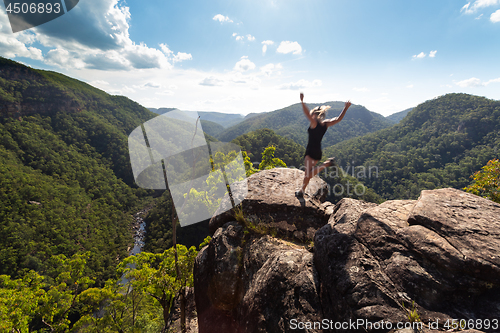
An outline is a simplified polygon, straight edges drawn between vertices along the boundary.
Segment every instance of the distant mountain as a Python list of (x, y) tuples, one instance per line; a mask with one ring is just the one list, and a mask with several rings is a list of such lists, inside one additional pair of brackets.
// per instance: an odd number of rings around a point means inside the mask
[[(196, 111), (183, 111), (189, 114), (198, 114), (201, 120), (209, 121), (215, 123), (219, 124), (225, 128), (235, 125), (245, 119), (245, 116), (238, 114), (230, 114), (218, 112)], [(170, 111), (177, 110), (176, 108), (161, 108), (157, 109), (155, 108), (149, 108), (149, 110), (158, 114), (163, 114)]]
[(388, 119), (394, 122), (395, 123), (399, 123), (408, 113), (414, 109), (415, 108), (408, 108), (408, 109), (395, 113), (386, 117)]
[(177, 108), (147, 108), (151, 111), (155, 113), (160, 115), (174, 110), (177, 110)]
[(202, 128), (205, 133), (214, 137), (220, 133), (224, 130), (224, 127), (221, 125), (215, 122), (201, 119), (201, 122)]
[(416, 199), (420, 194), (421, 190), (447, 187), (462, 188), (470, 184), (470, 176), (477, 171), (491, 159), (500, 157), (500, 101), (491, 100), (481, 97), (464, 94), (449, 94), (425, 102), (417, 106), (402, 120), (392, 127), (343, 142), (326, 149), (325, 153), (329, 156), (335, 156), (344, 170), (349, 168), (349, 172), (361, 177), (362, 181), (386, 199)]
[[(271, 129), (278, 135), (288, 138), (305, 147), (307, 143), (307, 130), (309, 123), (303, 113), (301, 104), (298, 103), (279, 110), (274, 111), (261, 114), (254, 114), (247, 116), (245, 120), (234, 126), (227, 128), (223, 132), (216, 136), (220, 141), (230, 141), (241, 135), (253, 131), (265, 128)], [(356, 105), (352, 105), (342, 121), (328, 130), (323, 140), (323, 147), (327, 147), (347, 139), (359, 136), (389, 127), (394, 123), (379, 114), (369, 111), (362, 106)], [(344, 102), (327, 102), (326, 104), (332, 107), (328, 112), (327, 118), (334, 117), (339, 115), (344, 105)], [(311, 109), (320, 104), (314, 104), (312, 103), (307, 105)]]
[(244, 115), (238, 114), (229, 114), (217, 112), (208, 112), (200, 111), (199, 114), (201, 119), (204, 120), (211, 121), (218, 124), (222, 125), (225, 128), (235, 125), (239, 123), (245, 119)]
[(261, 162), (264, 149), (271, 145), (276, 147), (275, 157), (279, 158), (284, 161), (287, 167), (293, 167), (300, 168), (303, 164), (305, 148), (291, 140), (278, 135), (269, 129), (262, 129), (244, 134), (231, 141), (237, 144), (241, 147), (242, 151), (246, 151), (252, 162)]

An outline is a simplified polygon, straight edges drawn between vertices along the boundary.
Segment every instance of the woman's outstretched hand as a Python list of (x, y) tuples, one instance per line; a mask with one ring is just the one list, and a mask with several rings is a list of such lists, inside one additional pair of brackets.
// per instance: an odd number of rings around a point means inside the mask
[(300, 98), (301, 102), (303, 102), (304, 94), (302, 93), (300, 93)]
[(347, 111), (347, 110), (351, 105), (351, 104), (350, 100), (346, 102), (345, 105), (344, 109)]

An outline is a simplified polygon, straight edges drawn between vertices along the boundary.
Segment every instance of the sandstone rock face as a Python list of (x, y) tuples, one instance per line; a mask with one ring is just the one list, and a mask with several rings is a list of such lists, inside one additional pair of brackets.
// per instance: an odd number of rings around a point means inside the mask
[[(33, 83), (26, 88), (22, 88), (20, 91), (23, 97), (21, 101), (0, 100), (0, 118), (15, 118), (37, 114), (48, 115), (52, 115), (59, 111), (63, 111), (69, 113), (80, 112), (83, 107), (66, 91), (53, 85), (47, 84), (48, 80), (40, 74), (25, 66), (17, 64), (8, 64), (3, 66), (0, 75), (4, 80), (16, 80), (14, 81), (25, 80)], [(33, 101), (31, 97), (39, 97), (44, 95), (46, 100), (39, 100)]]
[[(232, 185), (233, 190), (243, 186), (248, 186), (248, 193), (241, 205), (244, 213), (253, 224), (263, 224), (270, 228), (276, 229), (279, 237), (288, 238), (294, 238), (303, 242), (313, 239), (315, 231), (328, 221), (327, 205), (322, 205), (328, 192), (327, 184), (318, 177), (312, 178), (306, 190), (306, 195), (300, 199), (295, 196), (295, 191), (301, 188), (304, 175), (304, 172), (297, 169), (276, 168), (259, 172), (247, 178), (246, 182)], [(234, 220), (233, 212), (230, 210), (220, 215), (220, 211), (226, 211), (227, 207), (231, 207), (230, 199), (225, 198), (209, 224), (210, 233), (214, 234), (217, 229), (226, 223)]]
[[(225, 225), (215, 233), (210, 244), (201, 251), (196, 259), (194, 272), (196, 305), (200, 333), (221, 332), (292, 332), (290, 322), (294, 319), (301, 321), (320, 321), (323, 316), (317, 291), (318, 285), (317, 273), (313, 265), (313, 255), (302, 247), (282, 240), (266, 236), (256, 238), (247, 236), (243, 227), (234, 222)], [(320, 330), (313, 330), (309, 332), (317, 332)]]
[[(293, 237), (294, 244), (279, 238), (256, 234), (243, 225), (233, 222), (222, 225), (224, 218), (213, 222), (214, 234), (211, 244), (200, 251), (195, 264), (195, 294), (200, 332), (418, 332), (402, 327), (396, 327), (397, 323), (408, 323), (409, 310), (415, 310), (424, 325), (419, 332), (436, 332), (446, 330), (445, 324), (453, 319), (467, 319), (466, 332), (500, 332), (500, 204), (454, 189), (443, 189), (423, 192), (418, 200), (394, 200), (378, 205), (345, 198), (336, 205), (321, 202), (315, 191), (301, 202), (292, 194), (257, 194), (257, 187), (276, 188), (280, 186), (295, 190), (291, 170), (275, 169), (250, 177), (255, 184), (248, 187), (253, 190), (244, 202), (244, 214), (265, 223), (283, 222), (298, 229), (307, 243), (307, 229), (322, 225), (315, 233), (313, 254), (306, 250), (298, 237)], [(335, 328), (335, 324), (362, 321), (370, 323), (385, 323), (385, 327), (364, 325), (344, 330)], [(293, 325), (294, 323), (328, 323), (319, 327)], [(486, 319), (490, 320), (488, 328), (484, 324)], [(303, 220), (309, 221), (304, 229)]]
[[(381, 320), (394, 322), (407, 321), (407, 312), (413, 302), (423, 322), (439, 322), (441, 329), (448, 319), (483, 319), (500, 318), (500, 275), (498, 257), (500, 253), (500, 205), (485, 199), (453, 189), (442, 189), (430, 191), (423, 191), (418, 201), (388, 201), (378, 206), (363, 208), (356, 201), (343, 199), (337, 206), (337, 213), (332, 216), (328, 224), (317, 231), (315, 239), (315, 263), (320, 276), (322, 306), (326, 317), (338, 321), (364, 319), (373, 322)], [(344, 223), (346, 214), (352, 218)], [(339, 215), (340, 210), (347, 213)]]
[[(198, 321), (194, 297), (194, 288), (187, 288), (186, 293), (186, 333), (198, 333)], [(170, 328), (172, 331), (172, 329), (176, 332), (182, 332), (181, 324), (180, 301), (178, 298), (173, 308), (172, 321)]]

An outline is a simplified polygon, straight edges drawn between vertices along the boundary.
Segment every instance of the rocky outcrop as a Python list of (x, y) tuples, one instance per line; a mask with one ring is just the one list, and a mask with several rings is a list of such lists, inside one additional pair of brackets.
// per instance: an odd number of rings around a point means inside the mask
[[(198, 320), (196, 310), (194, 295), (194, 288), (187, 288), (185, 302), (186, 300), (186, 313), (185, 311), (186, 319), (186, 333), (198, 333)], [(178, 332), (182, 332), (181, 321), (181, 302), (179, 298), (177, 298), (173, 307), (172, 320), (169, 331)]]
[[(473, 319), (500, 318), (500, 205), (485, 199), (453, 189), (442, 189), (430, 191), (423, 191), (418, 201), (389, 201), (377, 206), (362, 207), (354, 200), (343, 199), (337, 206), (337, 211), (326, 226), (317, 231), (315, 238), (315, 262), (321, 280), (321, 301), (325, 317), (338, 321), (363, 319), (373, 323), (382, 320), (394, 323), (408, 320), (408, 309), (415, 307), (423, 323), (439, 323), (440, 328), (453, 319)], [(351, 216), (347, 222), (345, 216)]]
[[(254, 224), (264, 226), (269, 229), (277, 230), (278, 237), (296, 239), (301, 242), (312, 241), (315, 231), (326, 223), (329, 217), (328, 210), (329, 205), (322, 204), (328, 192), (328, 185), (318, 177), (314, 177), (310, 182), (306, 190), (306, 195), (299, 199), (295, 196), (295, 191), (301, 188), (304, 172), (297, 169), (276, 168), (262, 171), (251, 176), (244, 182), (236, 183), (231, 186), (234, 192), (242, 192), (238, 189), (243, 186), (248, 187), (248, 193), (240, 205), (246, 218)], [(210, 222), (209, 227), (211, 234), (226, 223), (235, 220), (233, 209), (228, 209), (232, 204), (227, 196)]]
[[(297, 236), (289, 241), (255, 232), (246, 225), (220, 220), (211, 243), (200, 252), (195, 263), (195, 294), (200, 332), (396, 332), (398, 322), (408, 326), (409, 318), (419, 318), (423, 324), (421, 332), (443, 331), (455, 319), (467, 320), (469, 332), (500, 332), (500, 205), (486, 199), (454, 189), (443, 189), (423, 192), (418, 200), (392, 200), (379, 205), (345, 198), (335, 205), (320, 202), (321, 197), (312, 193), (301, 202), (286, 191), (280, 196), (275, 193), (259, 197), (255, 187), (280, 184), (288, 188), (294, 188), (292, 173), (283, 169), (275, 169), (254, 176), (253, 194), (246, 201), (244, 215), (274, 223), (265, 216), (275, 214), (291, 225), (299, 224), (301, 219), (310, 221), (307, 228), (323, 225), (315, 232), (313, 253), (307, 249)], [(339, 324), (361, 323), (343, 330)], [(308, 234), (302, 226), (296, 230)], [(489, 320), (489, 328), (484, 324)]]
[[(245, 228), (231, 221), (216, 231), (209, 246), (201, 250), (196, 260), (194, 270), (196, 303), (200, 333), (223, 332), (247, 333), (254, 332), (291, 332), (290, 322), (294, 320), (303, 321), (320, 321), (323, 317), (318, 295), (318, 276), (313, 264), (313, 255), (302, 247), (270, 236), (256, 237), (245, 237)], [(312, 330), (309, 332), (319, 332), (319, 330)]]

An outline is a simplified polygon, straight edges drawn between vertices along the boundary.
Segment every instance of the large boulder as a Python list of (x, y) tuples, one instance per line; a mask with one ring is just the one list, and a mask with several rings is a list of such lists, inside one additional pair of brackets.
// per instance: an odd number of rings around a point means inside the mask
[[(333, 321), (364, 320), (371, 322), (384, 321), (394, 323), (407, 321), (409, 311), (415, 309), (424, 323), (438, 323), (440, 330), (453, 319), (479, 320), (500, 318), (500, 205), (486, 199), (454, 189), (423, 191), (418, 201), (402, 200), (388, 201), (380, 205), (361, 204), (355, 200), (343, 199), (337, 206), (328, 224), (317, 231), (315, 238), (314, 260), (320, 277), (322, 306), (325, 317)], [(364, 332), (367, 327), (362, 327), (355, 331)], [(482, 328), (475, 326), (467, 328)]]
[[(269, 229), (274, 229), (279, 237), (299, 240), (300, 242), (312, 241), (315, 232), (328, 221), (329, 215), (328, 208), (330, 203), (324, 203), (328, 190), (328, 184), (318, 177), (312, 177), (303, 198), (295, 197), (295, 191), (301, 188), (305, 172), (297, 169), (276, 168), (268, 170), (261, 171), (249, 177), (244, 181), (230, 185), (234, 193), (243, 193), (242, 188), (248, 188), (248, 193), (239, 206), (249, 222), (258, 225), (262, 225)], [(231, 221), (235, 220), (234, 214), (229, 197), (225, 197), (209, 224), (210, 233), (214, 234), (218, 228)]]
[[(318, 322), (323, 318), (318, 293), (318, 278), (313, 263), (313, 255), (301, 246), (268, 236), (255, 237), (242, 226), (234, 222), (230, 222), (217, 230), (208, 246), (202, 249), (196, 258), (194, 270), (195, 294), (199, 329), (199, 333), (224, 332), (244, 333), (257, 332), (293, 332), (294, 322)], [(321, 332), (313, 329), (307, 332)]]
[[(458, 318), (469, 332), (499, 331), (500, 303), (500, 205), (486, 199), (454, 189), (423, 191), (418, 200), (391, 200), (379, 205), (346, 198), (335, 205), (322, 201), (328, 187), (319, 179), (314, 180), (307, 196), (300, 200), (293, 194), (302, 181), (303, 173), (297, 170), (275, 169), (261, 172), (248, 178), (249, 195), (242, 202), (243, 212), (235, 223), (233, 214), (223, 214), (211, 220), (212, 242), (199, 253), (194, 268), (195, 294), (200, 332), (383, 332), (417, 332), (407, 328), (413, 318), (426, 324), (420, 332), (435, 332), (453, 328)], [(312, 232), (314, 237), (312, 254), (310, 238)]]

